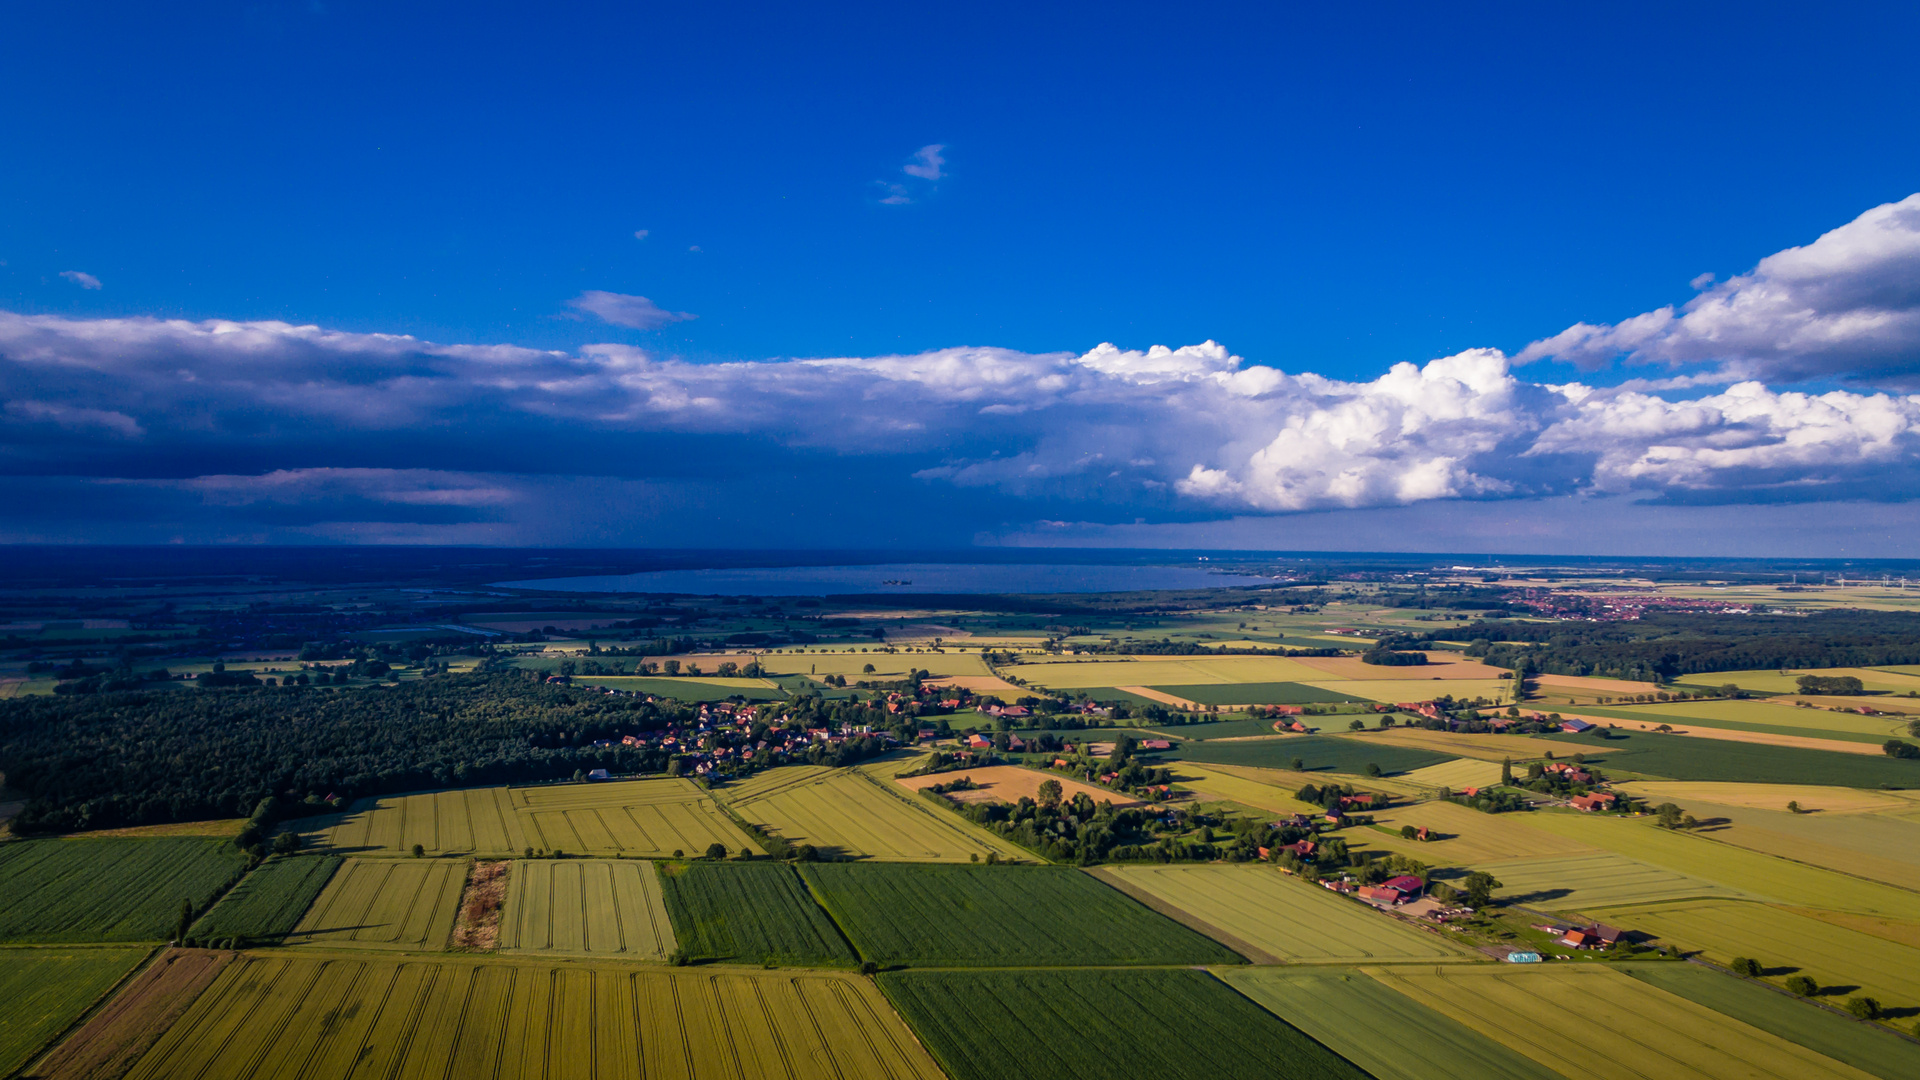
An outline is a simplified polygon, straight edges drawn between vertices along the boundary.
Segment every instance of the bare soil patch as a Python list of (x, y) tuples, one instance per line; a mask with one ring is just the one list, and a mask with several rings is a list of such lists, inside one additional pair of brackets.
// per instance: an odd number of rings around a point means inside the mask
[(127, 1072), (137, 1060), (178, 1019), (237, 953), (224, 951), (171, 948), (109, 1001), (107, 1005), (74, 1032), (23, 1076), (48, 1080), (114, 1080)]
[(454, 948), (487, 951), (497, 948), (502, 907), (507, 885), (511, 861), (474, 862), (463, 894), (452, 940)]
[(1084, 793), (1096, 803), (1109, 800), (1116, 808), (1140, 805), (1139, 801), (1056, 774), (1027, 769), (1016, 766), (990, 766), (983, 768), (971, 769), (898, 779), (898, 783), (916, 792), (934, 785), (968, 777), (980, 786), (974, 789), (949, 793), (947, 798), (966, 803), (997, 802), (1013, 803), (1023, 796), (1037, 800), (1040, 783), (1051, 778), (1062, 784), (1063, 800), (1072, 800), (1077, 794)]

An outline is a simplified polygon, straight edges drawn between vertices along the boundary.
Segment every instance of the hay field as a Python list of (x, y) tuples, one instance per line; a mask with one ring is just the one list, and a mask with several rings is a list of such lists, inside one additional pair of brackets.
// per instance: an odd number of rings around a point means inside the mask
[(1469, 680), (1501, 680), (1507, 673), (1506, 669), (1489, 665), (1451, 652), (1427, 652), (1428, 663), (1424, 665), (1384, 666), (1367, 664), (1357, 657), (1300, 657), (1293, 661), (1323, 673), (1317, 677), (1360, 681)]
[(752, 842), (691, 780), (654, 779), (592, 784), (568, 784), (526, 788), (475, 788), (358, 800), (348, 812), (319, 819), (307, 827), (305, 836), (314, 847), (344, 854), (407, 854), (417, 842), (429, 853), (511, 857), (531, 848), (575, 854), (669, 857), (676, 849), (693, 854), (718, 841), (734, 852)]
[(1840, 668), (1787, 669), (1784, 673), (1774, 669), (1731, 671), (1687, 676), (1680, 680), (1681, 685), (1716, 687), (1730, 683), (1750, 691), (1773, 694), (1798, 696), (1797, 677), (1803, 675), (1835, 677), (1853, 676), (1860, 679), (1866, 689), (1902, 694), (1910, 690), (1920, 690), (1920, 676), (1893, 668), (1844, 667)]
[(1567, 911), (1586, 911), (1608, 906), (1709, 896), (1751, 899), (1754, 895), (1730, 886), (1608, 852), (1592, 853), (1485, 863), (1477, 867), (1493, 873), (1504, 885), (1495, 895), (1536, 908)]
[(1643, 862), (1718, 883), (1726, 888), (1785, 904), (1878, 915), (1920, 922), (1920, 894), (1875, 882), (1718, 843), (1711, 839), (1658, 828), (1651, 821), (1564, 813), (1538, 813), (1530, 824)]
[(1232, 709), (1255, 705), (1343, 703), (1356, 700), (1350, 695), (1300, 683), (1240, 683), (1222, 683), (1117, 687), (1123, 691), (1159, 699), (1166, 699), (1185, 708), (1201, 705)]
[(1866, 1074), (1781, 1038), (1617, 972), (1594, 966), (1559, 966), (1520, 970), (1504, 965), (1499, 968), (1369, 969), (1368, 973), (1395, 990), (1564, 1075), (1610, 1080), (1860, 1080)]
[(1580, 694), (1596, 696), (1616, 696), (1628, 694), (1656, 693), (1660, 688), (1655, 684), (1606, 678), (1543, 674), (1537, 674), (1531, 680), (1543, 687), (1556, 688)]
[[(813, 844), (825, 857), (934, 862), (965, 862), (997, 852), (1002, 858), (1019, 858), (1022, 850), (956, 815), (930, 805), (884, 780), (854, 768), (831, 770), (802, 767), (769, 770), (738, 790), (722, 792), (729, 806), (744, 819), (794, 844)], [(995, 784), (986, 772), (1029, 772), (1007, 766), (982, 771), (981, 782)], [(898, 781), (911, 788), (917, 781), (936, 782), (949, 774)]]
[(76, 947), (72, 948), (0, 948), (0, 1002), (4, 1002), (4, 1011), (0, 1013), (0, 1076), (11, 1076), (148, 956), (147, 948), (111, 947)]
[(1294, 798), (1293, 793), (1299, 787), (1285, 788), (1236, 774), (1217, 766), (1204, 766), (1182, 761), (1175, 769), (1176, 783), (1192, 789), (1202, 800), (1223, 800), (1275, 815), (1318, 813), (1321, 808)]
[(1785, 811), (1788, 801), (1798, 801), (1803, 810), (1818, 811), (1824, 814), (1846, 814), (1909, 810), (1915, 807), (1911, 801), (1886, 793), (1863, 789), (1826, 786), (1728, 782), (1633, 781), (1614, 785), (1619, 789), (1651, 802), (1674, 801), (1684, 806), (1693, 801), (1709, 802), (1721, 806), (1744, 807), (1762, 810)]
[(1693, 901), (1609, 913), (1618, 925), (1656, 935), (1661, 941), (1703, 951), (1707, 957), (1723, 965), (1736, 956), (1751, 956), (1769, 967), (1792, 966), (1825, 986), (1858, 986), (1890, 1008), (1920, 1007), (1920, 949), (1766, 904), (1731, 901)]
[(658, 878), (650, 862), (619, 860), (515, 860), (508, 875), (508, 886), (500, 917), (498, 947), (501, 951), (585, 954), (608, 959), (663, 960), (677, 947)]
[(1502, 768), (1499, 763), (1478, 758), (1464, 757), (1456, 760), (1409, 771), (1400, 777), (1405, 781), (1439, 788), (1444, 787), (1456, 790), (1497, 785), (1501, 780)]
[(664, 1076), (838, 1080), (854, 1077), (942, 1080), (939, 1070), (870, 983), (844, 974), (740, 971), (676, 971), (572, 962), (326, 958), (269, 954), (237, 961), (132, 1071), (133, 1080), (194, 1076), (206, 1080), (359, 1075), (411, 1080), (443, 1078), (593, 1077), (614, 1080)]
[(286, 940), (288, 945), (431, 950), (446, 948), (469, 868), (465, 860), (391, 860), (350, 858), (336, 873)]
[(985, 768), (955, 770), (950, 772), (900, 778), (894, 782), (907, 790), (917, 792), (931, 786), (965, 777), (981, 786), (974, 789), (949, 793), (946, 797), (957, 802), (1016, 802), (1023, 797), (1038, 799), (1039, 785), (1049, 779), (1059, 781), (1063, 800), (1070, 801), (1080, 794), (1085, 794), (1097, 804), (1106, 800), (1119, 808), (1140, 805), (1138, 800), (1061, 775), (1015, 766), (990, 766)]
[(955, 676), (926, 680), (924, 685), (939, 687), (958, 687), (979, 695), (999, 696), (1006, 701), (1012, 701), (1031, 692), (996, 676), (983, 675), (979, 676)]
[(1449, 694), (1458, 699), (1482, 698), (1504, 704), (1512, 701), (1512, 685), (1510, 681), (1457, 679), (1420, 681), (1379, 679), (1359, 680), (1334, 680), (1319, 676), (1310, 680), (1304, 680), (1307, 684), (1338, 693), (1382, 703), (1393, 703), (1419, 701)]
[(1374, 740), (1496, 762), (1508, 757), (1519, 763), (1538, 758), (1547, 752), (1559, 753), (1561, 749), (1552, 742), (1527, 736), (1484, 733), (1449, 733), (1408, 726), (1401, 726), (1382, 731), (1371, 732), (1367, 737)]
[(1116, 866), (1099, 869), (1098, 875), (1187, 915), (1192, 924), (1218, 934), (1223, 941), (1244, 943), (1263, 953), (1269, 962), (1308, 963), (1380, 961), (1467, 960), (1473, 956), (1436, 935), (1413, 928), (1371, 908), (1263, 865), (1195, 865), (1191, 866)]
[(1136, 685), (1187, 685), (1221, 683), (1265, 683), (1310, 682), (1327, 678), (1326, 674), (1309, 667), (1298, 660), (1276, 657), (1235, 656), (1174, 658), (1148, 657), (1122, 661), (1110, 660), (1048, 663), (1043, 665), (1023, 664), (1010, 669), (1011, 673), (1033, 683), (1055, 689), (1071, 689)]
[(1487, 814), (1452, 802), (1432, 801), (1373, 812), (1377, 824), (1397, 832), (1402, 826), (1427, 827), (1432, 833), (1449, 837), (1427, 842), (1392, 840), (1422, 861), (1436, 864), (1469, 865), (1505, 860), (1597, 853), (1598, 849), (1554, 833), (1531, 828), (1528, 823), (1536, 815), (1522, 812)]
[(1358, 971), (1264, 968), (1227, 969), (1217, 974), (1235, 989), (1381, 1080), (1565, 1080), (1561, 1075)]
[(1701, 834), (1721, 843), (1920, 891), (1920, 823), (1895, 816), (1870, 813), (1836, 813), (1824, 810), (1798, 814), (1689, 799), (1676, 801), (1709, 825)]
[[(759, 658), (762, 665), (775, 674), (790, 675), (845, 675), (852, 681), (862, 679), (892, 681), (905, 679), (911, 670), (925, 670), (935, 677), (992, 677), (993, 673), (978, 653), (884, 652), (876, 650), (871, 652), (825, 651), (766, 654)], [(869, 664), (876, 669), (871, 674), (862, 670)]]
[(1281, 768), (1209, 763), (1202, 765), (1192, 761), (1183, 760), (1173, 763), (1177, 773), (1201, 768), (1280, 788), (1287, 792), (1293, 792), (1308, 784), (1323, 785), (1330, 781), (1354, 785), (1361, 789), (1411, 797), (1425, 797), (1431, 789), (1393, 777), (1368, 777), (1360, 774), (1325, 771), (1302, 772)]

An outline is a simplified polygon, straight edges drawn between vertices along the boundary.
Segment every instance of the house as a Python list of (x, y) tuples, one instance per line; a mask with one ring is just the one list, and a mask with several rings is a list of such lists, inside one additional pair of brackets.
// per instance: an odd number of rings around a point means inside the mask
[(1000, 710), (997, 715), (1010, 718), (1024, 718), (1031, 715), (1031, 711), (1027, 707), (1015, 705), (1006, 707)]
[(1381, 888), (1393, 890), (1401, 899), (1409, 899), (1420, 895), (1424, 891), (1425, 883), (1421, 878), (1409, 875), (1401, 875), (1389, 879), (1381, 884)]
[(992, 741), (988, 738), (980, 734), (976, 733), (967, 737), (964, 744), (971, 749), (991, 749), (992, 745)]
[(1354, 795), (1341, 797), (1340, 801), (1342, 808), (1355, 809), (1370, 809), (1375, 807), (1375, 795), (1371, 793), (1359, 793)]
[(1276, 850), (1285, 853), (1290, 853), (1303, 860), (1308, 860), (1312, 859), (1317, 848), (1317, 843), (1309, 840), (1302, 840), (1293, 843), (1279, 846)]
[(1020, 752), (1024, 751), (1027, 747), (1026, 741), (1017, 736), (1009, 736), (1008, 743), (1008, 747), (1010, 751)]
[(1138, 743), (1138, 748), (1147, 751), (1162, 751), (1172, 749), (1172, 742), (1164, 739), (1147, 739)]
[(1403, 900), (1403, 895), (1396, 890), (1382, 886), (1366, 886), (1358, 889), (1358, 898), (1378, 906), (1394, 906)]
[(1427, 842), (1430, 840), (1429, 829), (1425, 826), (1421, 826), (1417, 828), (1415, 836), (1416, 840), (1420, 842)]
[(1352, 881), (1343, 879), (1338, 881), (1323, 879), (1321, 883), (1327, 889), (1343, 894), (1352, 894), (1356, 891), (1356, 887)]
[(1327, 809), (1324, 814), (1324, 819), (1326, 822), (1338, 825), (1343, 823), (1346, 816), (1345, 812), (1339, 807), (1335, 806)]
[(1595, 725), (1581, 719), (1569, 719), (1562, 722), (1560, 726), (1563, 733), (1578, 734), (1592, 730)]
[(1612, 809), (1617, 797), (1612, 792), (1599, 792), (1593, 794), (1573, 797), (1570, 802), (1575, 808), (1585, 812), (1592, 812), (1598, 810)]

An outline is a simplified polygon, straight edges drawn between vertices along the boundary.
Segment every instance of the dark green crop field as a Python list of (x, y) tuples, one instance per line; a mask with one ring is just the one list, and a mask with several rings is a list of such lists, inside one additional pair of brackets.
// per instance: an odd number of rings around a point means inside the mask
[[(1376, 764), (1387, 774), (1403, 772), (1453, 760), (1452, 756), (1421, 749), (1325, 736), (1304, 736), (1246, 741), (1222, 742), (1189, 742), (1160, 757), (1201, 763), (1290, 769), (1295, 758), (1304, 761), (1307, 770), (1364, 775), (1367, 764)], [(1344, 719), (1321, 717), (1321, 721)]]
[(801, 871), (865, 958), (887, 965), (940, 966), (1017, 966), (1241, 963), (1243, 959), (1212, 940), (1070, 867), (817, 863)]
[(1256, 705), (1340, 703), (1362, 700), (1328, 690), (1293, 682), (1270, 683), (1221, 683), (1157, 686), (1152, 689), (1206, 705)]
[(183, 902), (190, 901), (197, 912), (205, 909), (243, 871), (247, 859), (227, 840), (198, 838), (35, 840), (0, 845), (0, 942), (162, 941), (172, 938)]
[(1641, 732), (1614, 731), (1612, 738), (1602, 739), (1591, 734), (1544, 736), (1554, 742), (1571, 745), (1586, 754), (1588, 762), (1602, 767), (1677, 780), (1826, 785), (1862, 788), (1920, 788), (1920, 761), (1870, 755)]
[(0, 1076), (11, 1076), (148, 955), (148, 947), (122, 947), (113, 948), (27, 949), (0, 949), (0, 1002), (4, 1003), (4, 1018), (0, 1018)]
[(1264, 1080), (1366, 1080), (1366, 1073), (1204, 972), (1191, 970), (1076, 971), (898, 972), (880, 974), (879, 983), (953, 1080), (1215, 1080), (1258, 1077)]
[(254, 870), (191, 927), (190, 936), (197, 941), (221, 941), (235, 937), (251, 942), (280, 938), (291, 932), (344, 860), (335, 856), (314, 857), (274, 858)]
[(744, 863), (694, 863), (678, 868), (662, 867), (663, 897), (680, 946), (691, 958), (730, 959), (753, 963), (850, 964), (856, 960), (846, 941), (810, 895), (792, 866), (771, 862)]

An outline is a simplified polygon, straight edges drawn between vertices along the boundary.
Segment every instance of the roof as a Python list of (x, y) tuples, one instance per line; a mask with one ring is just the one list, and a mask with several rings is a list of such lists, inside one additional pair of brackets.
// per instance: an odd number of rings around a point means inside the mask
[(1420, 878), (1408, 875), (1401, 875), (1389, 879), (1382, 883), (1384, 887), (1402, 891), (1417, 891), (1424, 888), (1425, 882)]

